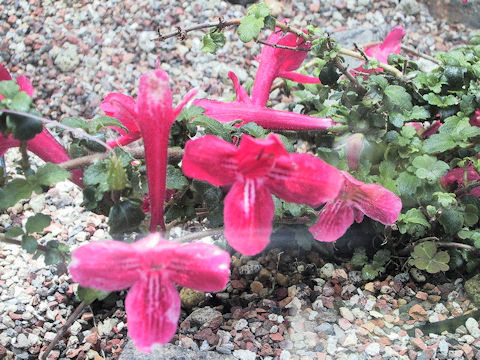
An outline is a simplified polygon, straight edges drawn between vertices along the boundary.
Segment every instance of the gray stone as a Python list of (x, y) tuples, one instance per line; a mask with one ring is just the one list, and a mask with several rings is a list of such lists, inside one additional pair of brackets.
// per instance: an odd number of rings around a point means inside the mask
[(201, 326), (205, 324), (207, 324), (212, 320), (217, 317), (222, 316), (222, 314), (218, 311), (210, 307), (205, 307), (196, 310), (191, 313), (185, 320), (191, 323), (191, 325), (196, 325)]
[(20, 334), (19, 334), (16, 340), (16, 342), (15, 346), (19, 348), (25, 348), (29, 346), (30, 344), (30, 343), (26, 335), (22, 333)]
[(253, 352), (248, 350), (236, 350), (233, 352), (233, 356), (238, 359), (243, 360), (255, 360), (256, 358), (256, 353)]
[(45, 206), (45, 195), (44, 197), (43, 193), (32, 198), (29, 203), (30, 206), (35, 213), (40, 213), (43, 209)]
[(258, 273), (259, 273), (262, 268), (262, 266), (258, 261), (252, 260), (250, 261), (244, 265), (240, 266), (238, 270), (241, 275), (254, 275)]
[(157, 36), (157, 33), (154, 31), (144, 31), (139, 33), (138, 38), (138, 43), (141, 50), (148, 53), (152, 51), (156, 46), (154, 40)]
[(475, 338), (480, 338), (480, 331), (478, 321), (473, 318), (468, 318), (465, 324), (465, 326), (470, 334)]
[(380, 352), (380, 344), (378, 343), (372, 342), (374, 343), (370, 343), (365, 349), (365, 353), (368, 355), (373, 357), (378, 355)]
[(69, 43), (65, 43), (61, 50), (60, 50), (55, 58), (54, 62), (57, 67), (63, 72), (69, 72), (74, 70), (80, 62), (79, 56), (77, 52), (77, 46)]
[(235, 357), (226, 354), (222, 354), (212, 351), (195, 351), (187, 349), (168, 343), (163, 346), (154, 346), (152, 353), (148, 354), (143, 353), (136, 350), (133, 341), (130, 340), (125, 347), (120, 355), (119, 360), (167, 360), (165, 359), (174, 360), (192, 359), (199, 360), (234, 360)]
[(331, 278), (335, 269), (334, 270), (334, 265), (330, 263), (326, 263), (319, 271), (319, 276), (324, 279), (327, 279)]

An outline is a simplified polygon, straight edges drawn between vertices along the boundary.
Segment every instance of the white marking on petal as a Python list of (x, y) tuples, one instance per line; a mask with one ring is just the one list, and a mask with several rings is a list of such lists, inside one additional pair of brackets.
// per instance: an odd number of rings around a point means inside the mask
[(220, 264), (218, 267), (218, 269), (223, 270), (225, 270), (229, 268), (227, 264)]

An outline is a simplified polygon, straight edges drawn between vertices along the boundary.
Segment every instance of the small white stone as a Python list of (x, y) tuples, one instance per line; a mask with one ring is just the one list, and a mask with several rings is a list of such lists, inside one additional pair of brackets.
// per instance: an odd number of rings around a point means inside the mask
[(373, 357), (378, 355), (380, 352), (380, 344), (373, 342), (375, 343), (370, 343), (365, 349), (365, 353), (368, 355)]
[(468, 318), (465, 324), (466, 327), (469, 333), (475, 338), (480, 338), (480, 331), (478, 321), (473, 318)]

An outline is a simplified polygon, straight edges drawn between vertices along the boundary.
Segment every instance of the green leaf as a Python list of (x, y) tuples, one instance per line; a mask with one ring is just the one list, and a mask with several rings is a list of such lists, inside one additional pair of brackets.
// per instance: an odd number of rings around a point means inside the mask
[(112, 126), (124, 129), (124, 130), (128, 130), (118, 119), (111, 117), (103, 115), (101, 115), (92, 120), (88, 123), (88, 129), (87, 129), (90, 133), (94, 133), (98, 132), (101, 128), (103, 128), (107, 126)]
[(103, 300), (112, 292), (107, 292), (99, 290), (79, 286), (77, 291), (77, 295), (79, 299), (89, 305), (95, 301), (96, 300), (102, 301)]
[(144, 219), (145, 215), (141, 208), (139, 204), (129, 200), (125, 200), (116, 203), (111, 207), (108, 220), (108, 224), (110, 227), (110, 234), (119, 234), (128, 232), (135, 231)]
[(12, 98), (19, 92), (20, 88), (16, 81), (12, 80), (4, 80), (0, 81), (0, 94), (1, 94), (6, 98)]
[(400, 214), (399, 219), (399, 220), (404, 222), (407, 223), (416, 224), (424, 226), (428, 228), (430, 227), (430, 225), (427, 220), (423, 214), (419, 209), (414, 208), (409, 210), (404, 214)]
[(90, 128), (90, 126), (88, 122), (84, 119), (80, 117), (67, 117), (61, 119), (61, 123), (67, 126), (74, 128), (79, 128), (84, 130), (88, 132)]
[(205, 34), (204, 33), (202, 40), (202, 44), (201, 51), (207, 53), (215, 53), (217, 49), (217, 47), (213, 39), (211, 38), (209, 33)]
[(40, 213), (35, 215), (28, 218), (26, 222), (25, 227), (26, 232), (30, 234), (33, 233), (42, 232), (46, 226), (47, 227), (51, 222), (51, 217), (47, 215), (41, 214)]
[(33, 190), (33, 186), (24, 179), (17, 178), (9, 182), (0, 192), (0, 209), (5, 209), (12, 206), (16, 204), (19, 200), (29, 198)]
[(466, 225), (470, 227), (475, 225), (478, 222), (479, 218), (479, 212), (477, 207), (472, 204), (467, 204), (465, 207), (464, 220)]
[(424, 120), (430, 118), (430, 114), (428, 110), (423, 107), (415, 105), (412, 109), (412, 110), (410, 114), (410, 119)]
[(256, 138), (264, 138), (266, 137), (266, 133), (264, 128), (258, 125), (254, 122), (250, 122), (240, 127), (241, 131), (250, 135)]
[(391, 258), (391, 254), (390, 250), (382, 249), (377, 251), (373, 258), (372, 265), (377, 268), (379, 268), (386, 264)]
[(434, 134), (424, 141), (423, 149), (425, 152), (430, 154), (440, 152), (444, 152), (451, 149), (456, 148), (457, 144), (451, 137), (450, 135), (446, 134)]
[(21, 245), (24, 250), (28, 253), (34, 253), (38, 247), (38, 244), (36, 238), (30, 235), (23, 235)]
[(63, 260), (62, 253), (56, 248), (52, 248), (51, 246), (44, 254), (44, 260), (46, 265), (54, 265), (59, 263)]
[(189, 183), (185, 176), (184, 177), (182, 171), (174, 166), (169, 164), (167, 167), (167, 176), (166, 185), (167, 189), (174, 190), (182, 190), (187, 187)]
[(247, 16), (242, 19), (240, 24), (237, 29), (238, 35), (241, 41), (246, 43), (254, 39), (258, 38), (260, 32), (264, 25), (264, 18), (257, 18), (253, 16)]
[(445, 107), (451, 106), (459, 103), (459, 99), (453, 95), (443, 96), (437, 95), (433, 93), (429, 93), (424, 95), (423, 94), (423, 99), (429, 103), (431, 105), (437, 106), (442, 108)]
[(109, 190), (117, 191), (122, 190), (127, 186), (127, 182), (128, 180), (126, 172), (121, 163), (119, 159), (115, 157), (111, 157), (107, 164), (107, 183)]
[(414, 247), (414, 250), (412, 255), (414, 259), (414, 264), (417, 268), (421, 270), (425, 270), (429, 273), (433, 274), (442, 271), (446, 271), (449, 269), (448, 262), (450, 261), (450, 257), (448, 253), (444, 251), (437, 251), (436, 245), (432, 242), (427, 241), (420, 244)]
[(71, 173), (63, 168), (56, 164), (51, 163), (47, 163), (39, 168), (34, 176), (35, 180), (38, 184), (45, 185), (49, 185), (71, 178)]
[(300, 204), (292, 203), (288, 202), (284, 202), (283, 205), (284, 210), (289, 212), (292, 216), (297, 217), (304, 213), (303, 208), (304, 206)]
[(417, 188), (421, 185), (421, 181), (418, 177), (413, 175), (406, 172), (402, 172), (398, 177), (396, 181), (397, 188), (400, 195), (401, 196), (411, 196), (416, 194), (417, 190)]
[(449, 165), (442, 161), (437, 160), (435, 157), (427, 155), (421, 155), (423, 156), (418, 156), (413, 159), (412, 164), (417, 169), (415, 173), (420, 179), (426, 179), (428, 182), (433, 183), (440, 179), (447, 171), (449, 169)]
[(257, 18), (264, 18), (270, 15), (270, 10), (267, 4), (263, 2), (262, 2), (251, 5), (247, 10), (247, 14), (250, 15), (254, 16)]
[(456, 204), (457, 200), (456, 201), (456, 196), (454, 193), (438, 192), (434, 192), (433, 195), (437, 200), (440, 205), (445, 208), (446, 208), (452, 205)]
[(362, 269), (362, 278), (365, 280), (372, 280), (376, 278), (376, 277), (380, 275), (380, 273), (384, 271), (384, 268), (377, 268), (375, 267), (371, 264), (366, 264)]
[(351, 260), (352, 265), (357, 266), (362, 266), (366, 264), (368, 260), (368, 258), (366, 254), (366, 251), (364, 247), (357, 247), (356, 249), (355, 247), (354, 253)]
[(9, 106), (10, 109), (21, 112), (26, 112), (29, 110), (33, 100), (32, 99), (26, 92), (23, 91), (16, 93), (12, 100)]
[(412, 108), (411, 97), (406, 91), (404, 87), (397, 85), (390, 85), (385, 88), (384, 92), (391, 104), (396, 106), (403, 110), (409, 110)]
[(19, 236), (24, 235), (24, 233), (23, 229), (17, 226), (13, 226), (9, 228), (8, 229), (5, 234), (6, 237), (15, 238)]
[(193, 121), (194, 124), (205, 128), (206, 133), (214, 135), (222, 138), (227, 141), (231, 141), (231, 136), (229, 132), (225, 128), (223, 124), (216, 120), (202, 114), (196, 117)]
[(453, 208), (444, 209), (438, 218), (438, 220), (443, 227), (446, 234), (451, 235), (456, 235), (461, 229), (463, 225), (464, 219), (462, 213)]
[(83, 181), (86, 186), (94, 186), (99, 184), (99, 191), (102, 192), (108, 191), (107, 178), (108, 177), (107, 172), (107, 167), (106, 162), (102, 161), (93, 164), (88, 167), (84, 172), (83, 177)]

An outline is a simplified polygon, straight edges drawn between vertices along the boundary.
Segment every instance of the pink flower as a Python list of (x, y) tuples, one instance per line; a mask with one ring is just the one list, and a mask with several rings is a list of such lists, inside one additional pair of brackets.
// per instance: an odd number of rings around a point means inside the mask
[(182, 163), (185, 175), (190, 177), (208, 182), (216, 186), (232, 185), (224, 201), (224, 210), (225, 236), (232, 247), (244, 255), (254, 255), (259, 253), (267, 246), (271, 232), (274, 213), (274, 204), (271, 194), (290, 202), (301, 203), (316, 206), (335, 197), (341, 188), (342, 178), (338, 170), (310, 154), (288, 154), (278, 135), (270, 134), (267, 139), (256, 139), (247, 135), (243, 136), (238, 148), (222, 139), (209, 135), (187, 142)]
[[(465, 187), (465, 178), (468, 183), (480, 181), (480, 175), (471, 164), (466, 169), (462, 168), (455, 168), (447, 172), (440, 180), (442, 187), (446, 190), (452, 192)], [(468, 193), (470, 194), (479, 198), (480, 198), (480, 187), (475, 187)]]
[(408, 122), (404, 124), (407, 125), (412, 126), (414, 127), (416, 131), (418, 136), (424, 139), (428, 138), (432, 135), (437, 133), (442, 123), (442, 122), (438, 120), (436, 121), (435, 121), (425, 129), (423, 123), (419, 122)]
[(105, 113), (106, 115), (115, 118), (121, 122), (122, 124), (128, 131), (117, 127), (113, 127), (121, 136), (117, 139), (110, 141), (107, 143), (110, 147), (123, 146), (127, 145), (141, 138), (141, 133), (136, 123), (137, 113), (135, 100), (128, 96), (118, 93), (111, 93), (102, 101), (101, 108)]
[(402, 206), (400, 198), (388, 190), (377, 184), (367, 184), (357, 180), (343, 170), (342, 172), (344, 178), (343, 187), (339, 194), (334, 200), (327, 203), (319, 214), (319, 221), (309, 229), (315, 239), (325, 242), (332, 242), (343, 236), (349, 227), (353, 224), (354, 220), (358, 223), (362, 221), (365, 215), (385, 225), (392, 225), (397, 219), (400, 213)]
[(251, 122), (254, 122), (267, 129), (280, 130), (304, 130), (327, 129), (336, 124), (331, 118), (321, 118), (285, 111), (270, 109), (256, 103), (255, 99), (251, 99), (245, 89), (239, 84), (238, 79), (232, 71), (228, 75), (234, 84), (237, 100), (230, 102), (223, 102), (204, 99), (195, 100), (194, 105), (205, 108), (205, 115), (213, 118), (220, 122), (230, 122), (238, 119), (242, 120), (241, 125)]
[[(293, 70), (298, 69), (306, 57), (307, 51), (284, 49), (265, 45), (258, 59), (259, 65), (256, 75), (252, 91), (252, 100), (255, 105), (266, 106), (273, 81), (278, 77), (284, 78), (301, 83), (319, 83), (320, 79), (293, 72)], [(274, 32), (267, 38), (267, 43), (291, 47), (295, 47), (305, 49), (310, 49), (311, 44), (306, 44), (303, 39), (292, 33), (284, 34), (280, 28), (276, 28)]]
[[(45, 127), (43, 130), (32, 139), (27, 141), (27, 149), (35, 154), (45, 161), (57, 164), (70, 160), (70, 157), (65, 149), (53, 136)], [(9, 148), (20, 146), (20, 141), (16, 139), (11, 135), (5, 137), (0, 134), (0, 156), (3, 156)], [(31, 97), (33, 97), (34, 91), (32, 84), (25, 76), (18, 76), (16, 80), (20, 88), (20, 91), (24, 91)], [(83, 180), (82, 182), (83, 173), (81, 169), (71, 171), (72, 176), (71, 181), (79, 186), (83, 188)], [(6, 68), (0, 64), (0, 81), (13, 79)], [(0, 94), (0, 100), (4, 99), (4, 95)]]
[(480, 109), (477, 109), (470, 119), (470, 124), (471, 126), (475, 126), (480, 127)]
[[(396, 26), (385, 38), (381, 44), (374, 45), (367, 47), (363, 50), (368, 57), (376, 59), (380, 62), (387, 64), (388, 62), (388, 56), (391, 54), (399, 54), (401, 49), (401, 42), (406, 33), (406, 32), (402, 26)], [(375, 71), (379, 72), (384, 70), (382, 68), (378, 68), (374, 70), (366, 70), (361, 66), (355, 69), (356, 70), (362, 72), (371, 73)]]
[(219, 291), (225, 288), (229, 278), (230, 258), (228, 253), (212, 245), (201, 243), (180, 244), (161, 239), (159, 233), (152, 233), (140, 241), (130, 244), (118, 241), (93, 242), (78, 248), (72, 254), (72, 261), (69, 268), (72, 278), (82, 286), (105, 291), (115, 291), (130, 288), (125, 301), (129, 334), (138, 349), (144, 352), (150, 352), (153, 344), (165, 344), (174, 336), (180, 313), (180, 299), (174, 284), (207, 292)]
[(102, 104), (102, 109), (110, 116), (116, 117), (128, 129), (129, 133), (120, 131), (122, 135), (119, 139), (109, 143), (110, 146), (125, 145), (138, 139), (141, 133), (144, 141), (147, 176), (148, 180), (151, 218), (150, 230), (155, 231), (158, 224), (165, 232), (164, 213), (164, 204), (166, 185), (166, 176), (168, 141), (170, 128), (186, 103), (196, 94), (197, 90), (189, 91), (182, 102), (175, 108), (172, 107), (172, 94), (168, 84), (168, 75), (163, 71), (159, 69), (141, 76), (137, 101), (128, 96), (116, 93), (109, 94)]
[(358, 169), (360, 157), (363, 150), (365, 146), (365, 137), (362, 133), (353, 134), (348, 138), (345, 151), (346, 151), (347, 161), (349, 169), (354, 171)]

